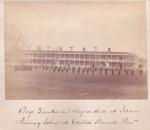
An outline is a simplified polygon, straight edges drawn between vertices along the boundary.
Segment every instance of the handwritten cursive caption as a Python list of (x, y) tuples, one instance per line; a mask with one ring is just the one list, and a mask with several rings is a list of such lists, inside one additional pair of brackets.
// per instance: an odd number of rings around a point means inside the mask
[(23, 106), (22, 106), (18, 109), (17, 114), (16, 124), (18, 125), (22, 125), (28, 127), (36, 127), (37, 129), (39, 128), (51, 126), (58, 126), (77, 125), (121, 125), (119, 124), (126, 125), (132, 125), (140, 122), (136, 115), (139, 113), (139, 110), (138, 110), (134, 108), (130, 108), (129, 106), (125, 105), (121, 106), (118, 108), (104, 108), (100, 107), (92, 109), (87, 109), (78, 107), (76, 108), (65, 108), (62, 110), (50, 107), (48, 108), (47, 106), (46, 108), (42, 107), (31, 108), (31, 107), (25, 105)]

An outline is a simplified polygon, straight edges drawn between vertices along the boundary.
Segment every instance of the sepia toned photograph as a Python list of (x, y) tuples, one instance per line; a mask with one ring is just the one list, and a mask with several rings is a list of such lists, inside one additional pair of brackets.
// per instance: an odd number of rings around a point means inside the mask
[(42, 99), (46, 100), (55, 99), (125, 99), (148, 99), (147, 71), (147, 61), (146, 26), (146, 5), (145, 1), (125, 1), (127, 0), (117, 1), (67, 1), (63, 2), (59, 1), (25, 1), (8, 1), (10, 0), (4, 2), (4, 30), (5, 52), (5, 98), (9, 100), (20, 100), (24, 99), (31, 100), (38, 100)]

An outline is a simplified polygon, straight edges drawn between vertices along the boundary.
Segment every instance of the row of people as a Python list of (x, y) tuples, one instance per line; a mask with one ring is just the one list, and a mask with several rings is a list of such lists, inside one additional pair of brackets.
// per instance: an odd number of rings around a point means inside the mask
[(75, 73), (79, 74), (83, 73), (81, 74), (92, 74), (99, 73), (100, 75), (104, 73), (105, 75), (109, 74), (113, 75), (116, 74), (120, 75), (124, 73), (126, 75), (130, 74), (133, 75), (137, 72), (141, 75), (142, 75), (143, 71), (142, 69), (138, 70), (130, 69), (119, 69), (103, 68), (96, 68), (88, 67), (90, 68), (85, 68), (77, 67), (79, 68), (73, 67), (60, 67), (54, 66), (56, 67), (52, 67), (49, 69), (50, 68), (46, 68), (46, 71), (52, 70), (54, 73), (63, 73), (61, 74), (66, 73), (70, 73), (75, 74)]

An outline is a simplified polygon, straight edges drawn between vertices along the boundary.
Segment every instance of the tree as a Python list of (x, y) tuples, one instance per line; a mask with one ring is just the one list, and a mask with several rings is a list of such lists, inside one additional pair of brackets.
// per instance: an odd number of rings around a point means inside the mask
[(13, 66), (19, 62), (20, 61), (24, 59), (22, 59), (23, 57), (23, 53), (24, 55), (23, 51), (25, 46), (26, 46), (26, 42), (21, 31), (22, 30), (17, 29), (12, 25), (9, 25), (5, 26), (4, 38), (5, 42), (5, 61), (6, 65)]

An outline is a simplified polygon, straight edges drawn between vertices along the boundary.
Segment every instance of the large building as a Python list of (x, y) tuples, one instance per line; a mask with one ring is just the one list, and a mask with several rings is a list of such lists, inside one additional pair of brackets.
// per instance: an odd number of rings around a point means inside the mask
[(99, 51), (96, 49), (93, 51), (86, 51), (86, 47), (85, 49), (84, 47), (82, 51), (73, 51), (72, 49), (69, 51), (65, 51), (61, 48), (58, 50), (44, 50), (40, 49), (36, 50), (25, 50), (23, 53), (23, 57), (17, 62), (16, 66), (29, 66), (33, 69), (31, 70), (45, 70), (47, 71), (53, 69), (58, 69), (58, 68), (62, 70), (62, 69), (66, 70), (71, 69), (76, 70), (74, 69), (89, 70), (96, 70), (100, 69), (109, 70), (125, 70), (134, 71), (138, 69), (142, 69), (143, 67), (144, 66), (140, 63), (139, 62), (139, 57), (134, 54), (126, 52), (114, 52), (109, 48), (108, 47), (108, 51)]

